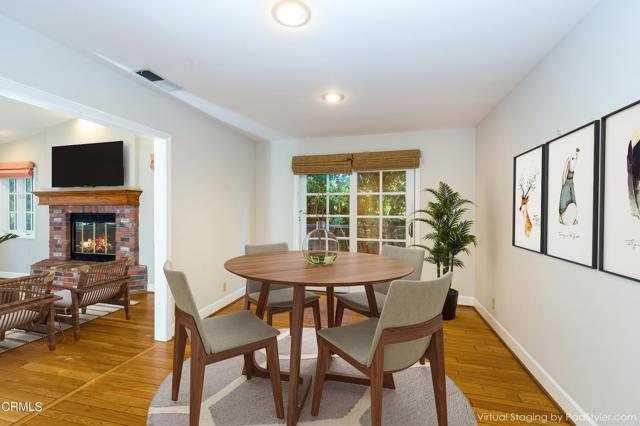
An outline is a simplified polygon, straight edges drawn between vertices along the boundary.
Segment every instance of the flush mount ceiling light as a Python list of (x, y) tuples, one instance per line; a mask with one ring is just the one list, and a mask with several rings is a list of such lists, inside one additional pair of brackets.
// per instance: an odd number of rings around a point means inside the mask
[(282, 0), (273, 5), (272, 14), (275, 20), (282, 25), (289, 27), (299, 27), (305, 25), (310, 20), (311, 12), (308, 6), (301, 1), (297, 0)]
[(344, 100), (344, 96), (342, 93), (334, 92), (330, 92), (323, 95), (322, 98), (324, 101), (330, 104), (336, 104), (341, 102)]

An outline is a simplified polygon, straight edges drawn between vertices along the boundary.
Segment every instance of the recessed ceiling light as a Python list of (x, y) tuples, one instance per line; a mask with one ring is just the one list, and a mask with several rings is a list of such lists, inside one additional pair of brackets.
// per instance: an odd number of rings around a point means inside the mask
[(311, 12), (308, 6), (301, 1), (297, 0), (282, 0), (273, 5), (272, 13), (275, 20), (281, 24), (288, 27), (299, 27), (305, 25), (310, 20)]
[(323, 95), (322, 98), (325, 102), (332, 104), (335, 104), (340, 102), (344, 100), (344, 95), (340, 93), (336, 92), (330, 92)]

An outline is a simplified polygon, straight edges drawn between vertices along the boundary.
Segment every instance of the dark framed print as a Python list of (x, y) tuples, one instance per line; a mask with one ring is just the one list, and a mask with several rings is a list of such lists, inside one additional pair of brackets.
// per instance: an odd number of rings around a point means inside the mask
[(600, 270), (620, 276), (640, 281), (640, 101), (605, 116), (602, 120), (602, 156), (601, 185), (602, 197), (600, 214), (601, 218), (600, 234)]
[(547, 142), (547, 175), (546, 218), (544, 222), (546, 229), (546, 251), (547, 255), (592, 268), (597, 268), (599, 157), (599, 140), (600, 126), (597, 120)]
[(545, 229), (544, 218), (546, 182), (546, 145), (541, 145), (519, 155), (514, 158), (513, 193), (513, 202), (512, 245), (539, 253), (545, 253)]

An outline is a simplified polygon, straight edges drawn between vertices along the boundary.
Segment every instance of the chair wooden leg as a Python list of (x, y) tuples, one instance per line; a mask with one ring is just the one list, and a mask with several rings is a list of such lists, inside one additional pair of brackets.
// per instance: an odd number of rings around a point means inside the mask
[(189, 422), (190, 426), (199, 426), (200, 420), (200, 415), (202, 400), (205, 366), (205, 354), (202, 345), (198, 336), (194, 336), (191, 340), (191, 355), (190, 378), (190, 420)]
[(124, 308), (126, 320), (130, 320), (131, 319), (130, 310), (130, 292), (128, 284), (126, 286), (125, 284), (124, 295)]
[(448, 426), (446, 391), (446, 385), (444, 361), (444, 347), (443, 330), (441, 329), (433, 334), (430, 345), (427, 351), (430, 362), (431, 373), (434, 392), (438, 422), (439, 426)]
[(82, 314), (86, 314), (87, 312), (87, 307), (85, 307), (81, 308), (81, 310)]
[(0, 331), (0, 341), (3, 341), (5, 337), (5, 331)]
[(314, 319), (314, 323), (316, 331), (319, 331), (322, 327), (320, 311), (320, 305), (319, 301), (317, 301), (313, 303), (312, 307)]
[(77, 309), (73, 309), (72, 314), (72, 323), (74, 338), (75, 341), (78, 341), (80, 338), (80, 327), (79, 310)]
[(284, 407), (281, 383), (279, 363), (277, 340), (275, 338), (273, 343), (266, 347), (267, 359), (267, 367), (270, 373), (270, 376), (275, 405), (276, 415), (279, 419), (284, 419)]
[(426, 359), (424, 356), (420, 358), (420, 361), (419, 361), (421, 365), (425, 365), (426, 363)]
[(74, 336), (75, 341), (78, 341), (80, 337), (80, 331), (79, 308), (79, 303), (78, 296), (74, 291), (71, 294), (72, 299), (71, 308), (71, 317)]
[(246, 295), (244, 301), (245, 310), (251, 310), (251, 302), (250, 300)]
[(336, 315), (334, 323), (336, 327), (342, 326), (342, 322), (344, 313), (345, 306), (339, 299), (336, 306)]
[(318, 354), (314, 384), (314, 389), (311, 413), (314, 416), (318, 416), (325, 380), (326, 370), (328, 366), (329, 355), (329, 349), (326, 345), (322, 344), (322, 340), (318, 339)]
[(382, 401), (384, 377), (384, 363), (382, 358), (376, 355), (371, 370), (371, 426), (382, 426)]
[(178, 398), (181, 380), (187, 337), (186, 329), (176, 321), (175, 327), (174, 348), (173, 365), (172, 388), (172, 400), (177, 402)]
[(272, 326), (273, 324), (273, 313), (272, 311), (268, 309), (267, 312), (267, 321), (268, 325)]
[(253, 376), (253, 353), (247, 353), (245, 354), (244, 355), (244, 364), (245, 366), (243, 370), (243, 374), (246, 376), (247, 380), (251, 380)]
[(51, 351), (55, 350), (56, 346), (55, 329), (55, 309), (53, 303), (52, 303), (49, 309), (47, 324), (48, 344), (50, 352)]

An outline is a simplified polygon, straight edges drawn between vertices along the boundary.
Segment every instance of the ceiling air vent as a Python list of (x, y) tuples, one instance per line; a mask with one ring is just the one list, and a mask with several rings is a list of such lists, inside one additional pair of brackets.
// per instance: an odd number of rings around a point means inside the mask
[(182, 88), (158, 75), (152, 71), (148, 69), (141, 70), (135, 71), (135, 73), (165, 91), (170, 92), (182, 90)]

